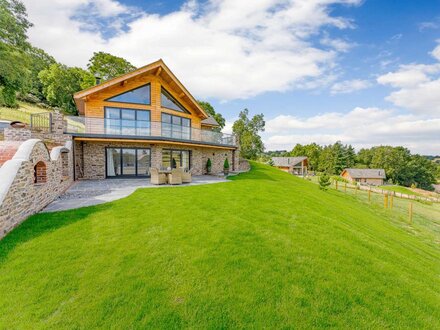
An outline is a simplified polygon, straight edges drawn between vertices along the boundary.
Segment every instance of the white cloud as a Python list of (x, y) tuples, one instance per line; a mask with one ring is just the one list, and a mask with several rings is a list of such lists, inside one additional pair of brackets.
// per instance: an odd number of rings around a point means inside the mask
[(335, 94), (350, 93), (356, 91), (362, 90), (368, 88), (372, 86), (371, 82), (367, 80), (353, 79), (355, 80), (348, 80), (335, 83), (331, 88), (331, 94)]
[(340, 140), (344, 143), (352, 144), (355, 148), (370, 147), (376, 145), (402, 145), (409, 148), (414, 152), (425, 154), (436, 154), (440, 148), (440, 118), (434, 119), (426, 119), (413, 115), (399, 115), (396, 111), (376, 108), (362, 108), (358, 107), (347, 113), (336, 112), (313, 116), (308, 118), (298, 118), (294, 116), (281, 115), (266, 122), (266, 131), (263, 135), (265, 144), (269, 150), (292, 149), (296, 143), (308, 143), (329, 144)]
[[(93, 51), (105, 51), (126, 58), (138, 67), (162, 57), (194, 94), (200, 97), (213, 97), (223, 100), (251, 97), (267, 91), (281, 91), (307, 86), (306, 82), (324, 80), (334, 66), (338, 53), (348, 50), (348, 42), (327, 37), (326, 43), (333, 48), (326, 51), (310, 40), (328, 25), (342, 29), (353, 27), (353, 23), (347, 19), (330, 15), (330, 7), (335, 4), (358, 5), (362, 0), (264, 0), (251, 2), (231, 0), (212, 0), (207, 3), (192, 1), (186, 3), (180, 10), (165, 15), (149, 14), (123, 5), (115, 0), (25, 0), (30, 19), (34, 24), (29, 33), (31, 42), (52, 54), (60, 61), (69, 65), (85, 66)], [(115, 32), (110, 38), (103, 36), (97, 28), (104, 23)]]
[[(397, 71), (387, 73), (377, 78), (378, 83), (390, 86), (398, 90), (392, 92), (386, 99), (397, 106), (408, 109), (416, 113), (428, 115), (440, 115), (440, 62), (432, 64), (419, 64), (401, 65)], [(431, 53), (436, 60), (440, 61), (440, 44)]]

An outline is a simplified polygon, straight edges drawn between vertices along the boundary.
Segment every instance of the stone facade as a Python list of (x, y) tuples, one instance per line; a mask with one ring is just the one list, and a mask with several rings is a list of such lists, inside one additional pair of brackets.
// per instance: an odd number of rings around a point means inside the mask
[(73, 159), (71, 151), (71, 142), (67, 142), (64, 147), (57, 147), (53, 148), (50, 154), (46, 146), (42, 141), (35, 139), (31, 139), (22, 143), (15, 154), (13, 158), (5, 162), (0, 169), (0, 238), (23, 221), (29, 216), (41, 210), (56, 198), (69, 187), (72, 182), (73, 176)]
[(226, 157), (230, 165), (230, 172), (234, 167), (238, 165), (238, 152), (228, 149), (222, 149), (207, 147), (195, 147), (170, 144), (163, 144), (157, 143), (153, 144), (141, 143), (113, 142), (77, 141), (74, 142), (75, 165), (75, 170), (76, 178), (89, 179), (103, 179), (106, 177), (105, 168), (105, 147), (112, 147), (141, 148), (149, 148), (151, 151), (151, 167), (162, 168), (162, 149), (187, 150), (191, 151), (191, 157), (190, 161), (192, 174), (197, 175), (206, 174), (206, 164), (209, 157), (212, 163), (211, 174), (218, 174), (223, 173), (223, 167)]

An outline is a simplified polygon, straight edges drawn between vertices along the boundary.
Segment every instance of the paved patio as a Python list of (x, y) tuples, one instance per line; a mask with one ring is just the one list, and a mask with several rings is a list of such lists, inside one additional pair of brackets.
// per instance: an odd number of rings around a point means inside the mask
[(123, 198), (130, 195), (138, 188), (154, 188), (171, 187), (176, 188), (186, 186), (218, 183), (223, 182), (229, 182), (224, 177), (206, 176), (193, 176), (193, 182), (189, 184), (185, 184), (176, 186), (164, 185), (152, 185), (149, 178), (135, 179), (117, 179), (76, 181), (65, 193), (51, 203), (40, 212), (52, 212), (72, 209), (100, 204)]

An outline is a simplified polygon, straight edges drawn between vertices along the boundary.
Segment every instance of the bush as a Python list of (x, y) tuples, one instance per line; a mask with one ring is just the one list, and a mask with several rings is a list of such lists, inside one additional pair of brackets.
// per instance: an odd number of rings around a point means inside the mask
[(330, 185), (331, 185), (330, 178), (328, 174), (325, 173), (319, 177), (319, 188), (322, 190), (327, 190)]
[(224, 162), (224, 167), (223, 165), (224, 169), (229, 169), (230, 165), (229, 167), (229, 163), (227, 157)]
[(206, 165), (207, 172), (209, 173), (211, 170), (212, 164), (210, 158), (208, 158)]
[(334, 175), (335, 176), (331, 176), (331, 180), (336, 181), (342, 182), (345, 183), (349, 183), (349, 180), (346, 179), (340, 176)]

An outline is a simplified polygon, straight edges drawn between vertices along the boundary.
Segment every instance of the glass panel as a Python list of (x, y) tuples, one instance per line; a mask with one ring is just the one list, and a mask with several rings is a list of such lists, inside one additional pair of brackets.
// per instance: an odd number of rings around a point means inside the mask
[(121, 175), (120, 151), (120, 149), (112, 148), (108, 148), (107, 151), (107, 176), (109, 177), (113, 177)]
[(187, 113), (189, 113), (174, 97), (163, 88), (161, 90), (161, 103), (162, 107), (168, 108), (177, 111)]
[(149, 105), (150, 103), (150, 84), (143, 86), (137, 88), (121, 94), (108, 99), (106, 99), (106, 101), (113, 102), (130, 103), (141, 104), (145, 104)]
[(123, 166), (122, 173), (124, 175), (136, 175), (136, 150), (134, 149), (122, 149), (122, 168)]
[(105, 116), (106, 118), (119, 119), (120, 117), (120, 109), (118, 108), (105, 108)]
[(125, 109), (121, 109), (121, 117), (122, 119), (131, 120), (135, 120), (136, 118), (136, 111), (134, 110)]
[(162, 150), (162, 167), (165, 169), (171, 169), (171, 151), (169, 150)]
[(150, 175), (150, 150), (148, 149), (138, 149), (137, 152), (137, 168), (138, 170), (137, 175), (140, 176), (146, 176)]
[(181, 167), (181, 152), (179, 151), (172, 151), (172, 168), (177, 168)]
[(162, 114), (162, 136), (167, 137), (171, 137), (171, 115), (170, 115), (163, 113)]
[(184, 170), (189, 170), (190, 168), (190, 152), (188, 151), (182, 151), (182, 168), (186, 169)]
[(137, 111), (137, 120), (146, 121), (150, 121), (150, 112), (148, 111)]
[(190, 127), (190, 120), (186, 118), (182, 118), (182, 126), (186, 127)]
[(124, 135), (135, 135), (135, 133), (136, 121), (132, 120), (121, 120), (121, 134)]
[(191, 131), (190, 127), (182, 127), (182, 134), (181, 138), (183, 139), (190, 140), (191, 138)]

